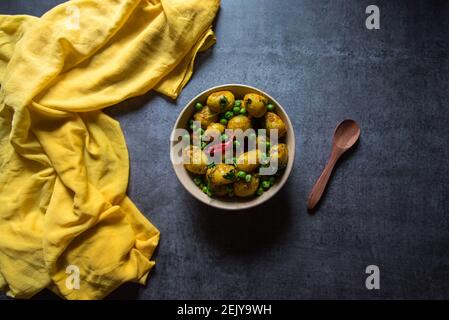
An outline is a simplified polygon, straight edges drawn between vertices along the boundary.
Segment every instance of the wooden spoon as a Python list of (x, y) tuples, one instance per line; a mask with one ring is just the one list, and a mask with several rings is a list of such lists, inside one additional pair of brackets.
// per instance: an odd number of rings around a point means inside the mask
[(329, 180), (329, 178), (336, 163), (343, 153), (352, 147), (357, 141), (360, 135), (361, 130), (357, 123), (354, 120), (348, 119), (341, 122), (336, 128), (334, 133), (332, 151), (329, 159), (321, 175), (315, 184), (308, 198), (307, 206), (309, 210), (313, 210), (318, 203), (324, 191)]

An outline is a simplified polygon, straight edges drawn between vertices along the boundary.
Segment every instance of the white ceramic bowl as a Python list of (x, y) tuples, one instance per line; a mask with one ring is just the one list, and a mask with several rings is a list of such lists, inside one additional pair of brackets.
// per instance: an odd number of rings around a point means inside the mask
[[(287, 114), (280, 104), (272, 97), (263, 91), (259, 89), (249, 86), (240, 84), (225, 84), (208, 89), (202, 92), (192, 99), (183, 109), (178, 117), (173, 129), (184, 128), (188, 128), (188, 123), (195, 111), (195, 104), (199, 101), (205, 103), (208, 96), (215, 91), (228, 90), (234, 93), (235, 97), (241, 99), (246, 93), (256, 93), (266, 97), (269, 101), (275, 105), (276, 112), (285, 123), (287, 131), (285, 142), (288, 147), (288, 163), (286, 168), (281, 176), (276, 178), (275, 184), (261, 195), (248, 198), (240, 198), (236, 197), (230, 198), (221, 198), (209, 197), (198, 188), (193, 181), (192, 175), (184, 168), (183, 164), (172, 164), (178, 178), (182, 185), (197, 199), (206, 204), (220, 209), (231, 210), (239, 210), (251, 208), (261, 204), (273, 197), (283, 186), (287, 180), (291, 172), (294, 163), (295, 155), (295, 136), (292, 124)], [(176, 142), (171, 139), (171, 152)]]

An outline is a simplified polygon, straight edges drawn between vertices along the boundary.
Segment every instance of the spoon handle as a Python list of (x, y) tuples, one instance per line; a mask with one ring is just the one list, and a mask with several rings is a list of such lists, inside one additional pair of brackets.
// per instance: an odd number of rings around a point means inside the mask
[(334, 149), (332, 152), (330, 157), (327, 163), (320, 176), (313, 187), (308, 199), (307, 206), (309, 210), (313, 210), (320, 200), (329, 180), (329, 178), (338, 159), (341, 156), (342, 152)]

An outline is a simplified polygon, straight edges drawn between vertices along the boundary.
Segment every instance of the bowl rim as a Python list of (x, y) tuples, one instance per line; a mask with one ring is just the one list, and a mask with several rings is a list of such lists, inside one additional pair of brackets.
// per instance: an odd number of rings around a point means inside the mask
[[(249, 198), (252, 200), (245, 202), (236, 202), (239, 206), (233, 206), (234, 202), (226, 202), (215, 198), (211, 198), (201, 192), (209, 201), (207, 201), (185, 185), (180, 176), (178, 169), (180, 167), (189, 175), (186, 169), (182, 166), (176, 166), (170, 158), (170, 161), (177, 177), (180, 183), (191, 195), (204, 204), (220, 209), (230, 211), (241, 211), (259, 206), (275, 196), (283, 187), (287, 181), (290, 175), (294, 165), (296, 144), (295, 131), (287, 112), (277, 100), (264, 91), (255, 87), (243, 84), (234, 83), (224, 84), (214, 86), (202, 91), (190, 100), (179, 113), (179, 114), (172, 129), (171, 136), (175, 129), (180, 128), (179, 124), (185, 112), (188, 111), (189, 107), (193, 107), (195, 102), (202, 96), (209, 93), (220, 90), (233, 90), (228, 87), (238, 87), (251, 90), (257, 93), (261, 93), (267, 97), (279, 107), (285, 116), (285, 118), (287, 125), (294, 134), (289, 138), (293, 147), (291, 151), (289, 147), (289, 161), (280, 181), (274, 186), (275, 190), (270, 195), (265, 193), (257, 198), (259, 201), (253, 202), (254, 198)], [(170, 157), (174, 143), (172, 137), (170, 140)]]

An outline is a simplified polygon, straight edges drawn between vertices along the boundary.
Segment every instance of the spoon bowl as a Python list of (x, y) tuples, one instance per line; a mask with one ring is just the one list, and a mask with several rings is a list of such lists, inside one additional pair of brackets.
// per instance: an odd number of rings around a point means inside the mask
[(357, 123), (353, 119), (348, 119), (343, 121), (336, 127), (333, 140), (334, 145), (342, 149), (347, 150), (355, 144), (359, 138), (361, 130)]

